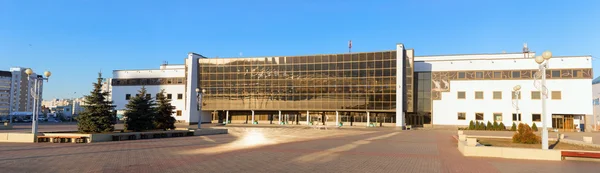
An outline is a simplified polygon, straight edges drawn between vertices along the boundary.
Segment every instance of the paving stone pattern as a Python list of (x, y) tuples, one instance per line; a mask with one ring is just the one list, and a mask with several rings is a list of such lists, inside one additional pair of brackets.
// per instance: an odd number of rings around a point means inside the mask
[(366, 130), (354, 129), (319, 130), (307, 128), (269, 128), (229, 127), (230, 134), (222, 135), (204, 136), (97, 143), (87, 144), (56, 144), (50, 143), (30, 144), (0, 143), (0, 172), (107, 172), (111, 173), (122, 172), (272, 172), (444, 172), (596, 172), (600, 169), (600, 164), (596, 162), (566, 161), (537, 161), (463, 157), (456, 148), (457, 144), (451, 136), (457, 131), (427, 130), (401, 131), (383, 128)]

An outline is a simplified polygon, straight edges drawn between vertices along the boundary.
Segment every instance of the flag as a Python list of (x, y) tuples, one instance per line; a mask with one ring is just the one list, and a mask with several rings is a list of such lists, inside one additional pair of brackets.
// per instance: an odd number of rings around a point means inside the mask
[(348, 43), (349, 49), (353, 48), (352, 47), (352, 41), (350, 39)]

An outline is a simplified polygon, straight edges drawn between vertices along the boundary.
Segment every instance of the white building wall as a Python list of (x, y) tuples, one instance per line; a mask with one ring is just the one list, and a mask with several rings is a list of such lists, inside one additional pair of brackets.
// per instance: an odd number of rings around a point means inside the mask
[[(541, 113), (541, 100), (531, 100), (531, 91), (538, 91), (534, 86), (534, 81), (531, 79), (528, 80), (472, 80), (468, 81), (450, 80), (450, 92), (441, 92), (442, 96), (441, 100), (433, 100), (432, 109), (432, 123), (442, 125), (468, 125), (470, 120), (475, 120), (475, 113), (484, 113), (484, 122), (488, 121), (493, 122), (493, 113), (503, 113), (503, 123), (509, 127), (512, 123), (512, 113), (515, 113), (513, 106), (511, 94), (512, 88), (517, 85), (521, 85), (521, 100), (519, 100), (520, 113), (522, 111), (522, 121), (531, 125), (532, 121), (531, 114)], [(547, 99), (547, 125), (551, 128), (551, 114), (578, 114), (591, 115), (593, 112), (591, 101), (593, 97), (588, 93), (592, 92), (591, 79), (547, 79), (547, 85), (548, 91), (561, 91), (562, 99), (558, 100)], [(513, 58), (503, 58), (497, 56), (496, 59), (492, 59), (476, 60), (468, 57), (463, 60), (446, 60), (438, 61), (417, 56), (416, 61), (421, 59), (421, 62), (415, 62), (415, 71), (454, 71), (477, 70), (502, 70), (525, 69), (537, 69), (538, 66), (533, 59)], [(591, 68), (591, 57), (587, 56), (580, 57), (556, 57), (550, 60), (550, 69), (556, 69)], [(484, 100), (474, 100), (475, 91), (484, 91)], [(493, 100), (493, 91), (502, 91), (502, 100)], [(457, 99), (457, 91), (465, 91), (466, 95), (466, 100)], [(457, 120), (457, 112), (466, 112), (466, 120)], [(535, 122), (541, 128), (541, 122)]]
[[(189, 116), (183, 114), (185, 107), (185, 95), (184, 93), (185, 89), (185, 85), (150, 85), (145, 87), (148, 94), (151, 94), (153, 99), (155, 99), (157, 93), (158, 93), (163, 89), (165, 90), (165, 94), (172, 94), (171, 104), (176, 107), (173, 115), (176, 119), (181, 121), (185, 120), (187, 123), (189, 120)], [(138, 92), (143, 86), (140, 85), (136, 86), (113, 86), (113, 104), (116, 105), (116, 110), (125, 110), (125, 105), (129, 103), (129, 100), (126, 100), (126, 94), (130, 94), (131, 98), (135, 97)], [(176, 111), (178, 110), (182, 111), (182, 116), (176, 116)], [(183, 94), (183, 99), (177, 99), (177, 94)]]
[(600, 123), (600, 83), (598, 83), (592, 85), (593, 106), (593, 117), (592, 122), (596, 125), (592, 128), (597, 128), (597, 127)]

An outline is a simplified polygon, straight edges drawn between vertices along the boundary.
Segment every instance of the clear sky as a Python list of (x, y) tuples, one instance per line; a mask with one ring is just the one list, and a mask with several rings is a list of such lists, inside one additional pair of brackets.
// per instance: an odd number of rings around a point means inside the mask
[(38, 72), (50, 69), (54, 74), (45, 86), (44, 98), (63, 98), (78, 97), (89, 93), (99, 70), (107, 77), (112, 77), (112, 70), (157, 68), (164, 61), (174, 64), (182, 64), (188, 52), (196, 52), (208, 57), (234, 57), (243, 52), (243, 56), (265, 56), (340, 53), (347, 52), (347, 41), (352, 39), (354, 52), (388, 50), (394, 49), (396, 43), (404, 43), (407, 48), (415, 48), (417, 55), (516, 52), (520, 51), (524, 42), (528, 43), (531, 50), (540, 52), (551, 49), (555, 56), (566, 55), (594, 55), (594, 76), (599, 76), (598, 59), (600, 52), (600, 0), (579, 1), (551, 0), (547, 1), (495, 0), (478, 1), (446, 0), (387, 1), (379, 0), (305, 0), (273, 1), (193, 0), (37, 0), (0, 0), (0, 70), (7, 70), (13, 66), (29, 67)]

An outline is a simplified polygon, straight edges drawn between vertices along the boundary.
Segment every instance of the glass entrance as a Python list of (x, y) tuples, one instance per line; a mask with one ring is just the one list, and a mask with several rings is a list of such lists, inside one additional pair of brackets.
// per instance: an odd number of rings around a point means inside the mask
[(574, 115), (552, 115), (552, 127), (560, 131), (573, 131), (575, 130), (574, 121)]

